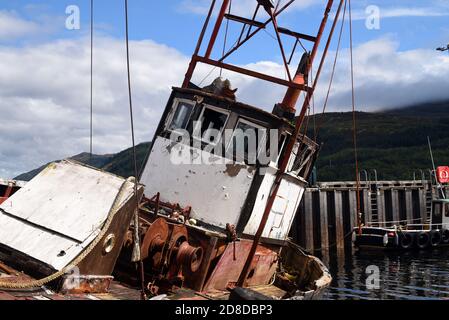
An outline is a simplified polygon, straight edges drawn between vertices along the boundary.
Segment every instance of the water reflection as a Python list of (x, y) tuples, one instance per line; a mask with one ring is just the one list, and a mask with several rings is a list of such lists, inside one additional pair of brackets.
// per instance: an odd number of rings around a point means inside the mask
[[(346, 300), (350, 299), (365, 300), (373, 300), (410, 299), (414, 300), (449, 299), (449, 249), (442, 249), (425, 252), (357, 252), (347, 255), (333, 253), (322, 257), (332, 273), (333, 279), (332, 287), (328, 291), (324, 298), (334, 300)], [(369, 266), (377, 266), (380, 271), (380, 288), (371, 290), (367, 288), (367, 276), (366, 271)]]

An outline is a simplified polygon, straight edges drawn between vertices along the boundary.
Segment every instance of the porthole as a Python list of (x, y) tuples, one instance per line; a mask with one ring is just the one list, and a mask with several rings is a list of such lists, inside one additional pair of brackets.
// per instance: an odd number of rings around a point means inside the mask
[(107, 254), (111, 253), (115, 246), (116, 240), (116, 238), (114, 234), (109, 234), (105, 239), (103, 243), (103, 254)]

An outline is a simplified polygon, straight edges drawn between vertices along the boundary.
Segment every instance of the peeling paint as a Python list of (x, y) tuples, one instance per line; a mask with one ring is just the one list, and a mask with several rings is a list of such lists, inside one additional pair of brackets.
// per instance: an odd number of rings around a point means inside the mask
[(231, 177), (235, 177), (238, 176), (241, 170), (246, 168), (246, 165), (234, 164), (227, 164), (226, 167), (226, 171), (222, 172), (224, 173)]

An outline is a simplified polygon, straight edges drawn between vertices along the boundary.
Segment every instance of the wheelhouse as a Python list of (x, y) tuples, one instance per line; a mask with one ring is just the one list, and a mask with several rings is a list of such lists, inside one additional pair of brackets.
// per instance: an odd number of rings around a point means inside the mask
[[(207, 226), (225, 229), (227, 224), (235, 225), (240, 233), (254, 236), (286, 147), (294, 129), (293, 125), (286, 120), (266, 111), (196, 87), (194, 88), (174, 88), (152, 143), (141, 180), (146, 186), (146, 194), (150, 197), (160, 192), (161, 200), (193, 207), (192, 217)], [(295, 214), (317, 155), (318, 146), (306, 136), (301, 136), (297, 142), (284, 178), (281, 193), (277, 198), (271, 220), (264, 233), (264, 237), (281, 240), (287, 237)]]

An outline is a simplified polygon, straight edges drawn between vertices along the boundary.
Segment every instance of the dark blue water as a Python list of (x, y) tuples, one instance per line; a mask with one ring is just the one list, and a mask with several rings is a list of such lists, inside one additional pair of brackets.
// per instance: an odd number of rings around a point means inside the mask
[[(341, 256), (332, 256), (328, 259), (324, 259), (329, 267), (333, 277), (332, 286), (324, 298), (334, 300), (405, 300), (409, 299), (414, 300), (449, 300), (449, 248), (432, 251), (422, 252), (385, 253), (381, 252), (357, 252), (351, 255)], [(367, 274), (367, 267), (370, 273), (378, 268), (379, 282), (373, 281), (376, 276), (370, 277), (371, 273)]]

